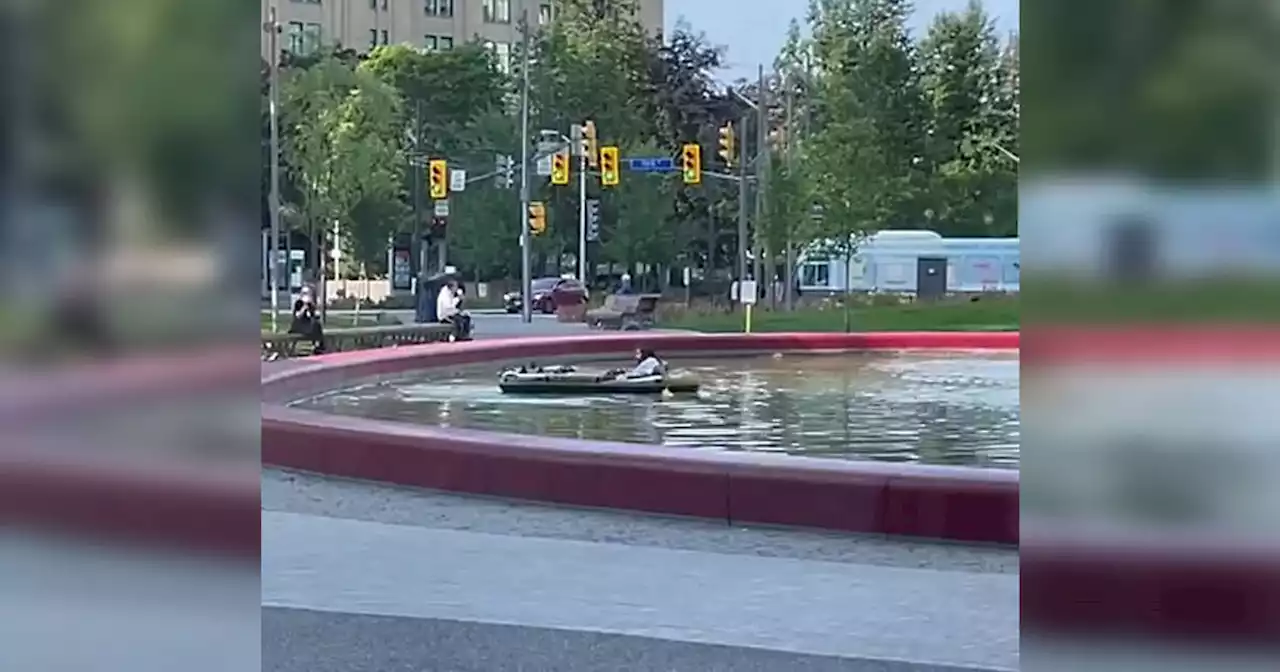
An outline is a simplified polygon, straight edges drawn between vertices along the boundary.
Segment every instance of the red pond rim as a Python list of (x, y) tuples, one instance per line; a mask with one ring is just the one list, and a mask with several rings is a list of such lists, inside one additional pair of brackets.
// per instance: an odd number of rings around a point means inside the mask
[(972, 542), (1018, 544), (1018, 475), (1015, 471), (847, 461), (758, 454), (687, 451), (644, 445), (523, 436), (340, 417), (281, 406), (280, 402), (364, 378), (429, 367), (628, 352), (644, 345), (666, 352), (705, 353), (935, 349), (962, 350), (1013, 350), (1018, 346), (1018, 333), (937, 333), (783, 334), (662, 334), (513, 339), (336, 354), (269, 375), (264, 382), (263, 463), (268, 465), (440, 490), (575, 505), (725, 520), (729, 524), (772, 524)]

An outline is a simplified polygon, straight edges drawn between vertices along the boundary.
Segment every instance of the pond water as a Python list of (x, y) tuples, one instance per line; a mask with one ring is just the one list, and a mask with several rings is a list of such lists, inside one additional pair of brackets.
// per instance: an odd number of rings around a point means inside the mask
[[(611, 440), (661, 445), (674, 449), (775, 452), (823, 457), (1017, 468), (1019, 457), (1019, 365), (1017, 353), (916, 352), (833, 355), (780, 355), (669, 361), (673, 370), (690, 372), (700, 379), (703, 389), (695, 396), (517, 396), (501, 394), (496, 383), (497, 366), (433, 370), (333, 391), (297, 403), (301, 406), (333, 413), (436, 425), (584, 439)], [(601, 369), (625, 365), (625, 361), (592, 365)]]

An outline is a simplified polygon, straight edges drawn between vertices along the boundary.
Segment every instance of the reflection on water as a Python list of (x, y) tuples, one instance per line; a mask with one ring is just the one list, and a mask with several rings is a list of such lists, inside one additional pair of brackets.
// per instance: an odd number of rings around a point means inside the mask
[(796, 355), (672, 361), (672, 369), (692, 371), (703, 382), (699, 395), (670, 397), (629, 396), (529, 397), (505, 395), (498, 390), (495, 372), (473, 369), (435, 370), (407, 378), (350, 388), (306, 400), (299, 405), (335, 413), (438, 425), (577, 438), (637, 442), (692, 449), (769, 451), (821, 456), (1017, 468), (1019, 446), (1019, 377), (1017, 354), (915, 353), (824, 356)]

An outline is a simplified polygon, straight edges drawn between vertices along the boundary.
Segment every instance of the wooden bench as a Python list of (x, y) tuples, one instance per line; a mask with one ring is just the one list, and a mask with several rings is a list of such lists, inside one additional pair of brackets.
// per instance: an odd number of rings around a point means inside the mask
[(586, 322), (592, 329), (637, 330), (653, 327), (656, 315), (657, 305), (661, 295), (653, 294), (614, 295), (607, 296), (602, 307), (586, 311)]
[[(336, 352), (382, 348), (395, 346), (448, 341), (453, 332), (452, 326), (443, 324), (415, 324), (409, 325), (376, 326), (326, 330), (325, 339), (329, 352)], [(314, 347), (311, 340), (301, 335), (285, 333), (276, 334), (262, 333), (262, 358), (266, 360), (306, 356), (312, 354)]]

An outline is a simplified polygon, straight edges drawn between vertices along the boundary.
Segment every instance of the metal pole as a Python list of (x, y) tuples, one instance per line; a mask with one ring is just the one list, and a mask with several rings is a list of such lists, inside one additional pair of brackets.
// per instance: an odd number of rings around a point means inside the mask
[[(271, 317), (270, 325), (273, 332), (279, 329), (279, 241), (280, 237), (279, 136), (278, 110), (279, 106), (279, 54), (278, 37), (280, 29), (275, 6), (268, 9), (268, 24), (270, 61), (269, 66), (269, 126), (270, 178), (268, 201), (270, 228), (268, 279), (270, 284)], [(286, 260), (286, 268), (291, 264), (291, 260)]]
[(521, 159), (520, 224), (522, 321), (526, 323), (532, 323), (531, 283), (531, 240), (528, 221), (530, 198), (529, 161), (530, 65), (531, 61), (529, 33), (528, 12), (527, 8), (522, 11), (521, 23), (522, 37), (522, 83), (521, 106)]
[[(784, 284), (784, 305), (787, 312), (795, 309), (796, 242), (794, 236), (796, 224), (792, 212), (788, 212), (787, 221)], [(794, 100), (793, 83), (789, 71), (784, 80), (785, 98), (785, 162), (789, 184), (794, 186), (794, 151), (795, 146), (794, 129)], [(789, 211), (794, 209), (794, 187), (790, 186), (791, 195)]]
[(421, 240), (422, 234), (421, 227), (423, 208), (423, 182), (421, 144), (422, 121), (421, 117), (422, 107), (421, 100), (415, 100), (411, 161), (413, 188), (413, 223), (411, 230), (410, 250), (411, 264), (410, 270), (415, 296), (418, 284), (424, 268)]
[(747, 166), (744, 128), (745, 130), (749, 114), (745, 111), (740, 119), (735, 140), (737, 147), (737, 159), (739, 163), (739, 185), (738, 242), (738, 251), (737, 278), (740, 283), (746, 280), (747, 276), (748, 255), (747, 250), (748, 233), (747, 226)]
[(755, 224), (753, 232), (754, 268), (753, 276), (757, 283), (758, 291), (762, 282), (768, 296), (772, 297), (770, 274), (765, 272), (764, 263), (764, 222), (767, 175), (769, 167), (768, 124), (768, 95), (763, 64), (758, 69), (758, 84), (759, 88), (757, 114), (755, 177)]
[(588, 284), (587, 235), (587, 154), (581, 146), (581, 139), (579, 145), (579, 214), (578, 241), (579, 281), (585, 288)]

